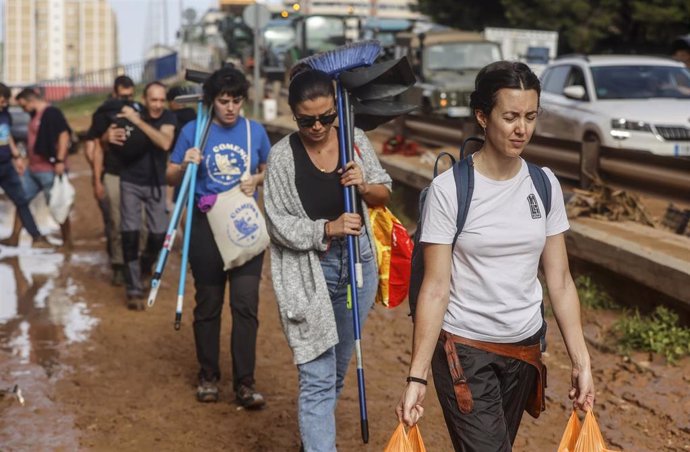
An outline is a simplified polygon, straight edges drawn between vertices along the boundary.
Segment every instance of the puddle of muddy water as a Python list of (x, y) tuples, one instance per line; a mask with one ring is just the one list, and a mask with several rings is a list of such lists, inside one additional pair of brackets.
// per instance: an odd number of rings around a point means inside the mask
[(68, 274), (77, 267), (90, 267), (101, 264), (103, 258), (96, 253), (74, 253), (67, 258), (62, 254), (23, 246), (12, 248), (0, 246), (0, 391), (19, 385), (27, 404), (22, 406), (10, 397), (0, 400), (0, 444), (12, 450), (75, 450), (79, 448), (78, 431), (74, 426), (74, 419), (62, 411), (51, 395), (55, 381), (70, 371), (60, 359), (69, 345), (87, 340), (90, 332), (99, 321), (90, 314), (87, 304), (80, 296), (80, 287)]

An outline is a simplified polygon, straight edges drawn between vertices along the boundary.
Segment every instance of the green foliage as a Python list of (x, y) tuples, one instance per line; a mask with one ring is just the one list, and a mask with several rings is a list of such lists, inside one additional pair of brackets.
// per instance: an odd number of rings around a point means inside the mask
[[(530, 28), (552, 30), (559, 31), (561, 48), (570, 51), (585, 53), (590, 53), (594, 51), (600, 41), (620, 33), (619, 24), (621, 20), (619, 11), (624, 0), (503, 0), (506, 16), (511, 26), (518, 28)], [(540, 11), (539, 15), (534, 13)]]
[(421, 12), (433, 18), (434, 21), (441, 24), (464, 30), (473, 30), (480, 31), (489, 26), (508, 26), (501, 0), (419, 0), (418, 5)]
[(628, 312), (615, 324), (613, 329), (619, 337), (619, 345), (624, 354), (634, 350), (657, 353), (663, 355), (670, 364), (678, 359), (690, 354), (690, 328), (680, 326), (678, 322), (679, 318), (677, 314), (665, 307), (659, 305), (650, 316), (643, 316), (636, 310), (632, 316)]
[(106, 98), (107, 93), (98, 93), (94, 94), (90, 94), (75, 97), (55, 103), (56, 106), (62, 110), (63, 114), (67, 117), (68, 121), (74, 118), (85, 116), (90, 116)]
[(670, 43), (676, 36), (690, 33), (690, 1), (686, 0), (488, 0), (484, 1), (470, 0), (460, 2), (456, 0), (419, 0), (420, 10), (440, 23), (461, 29), (480, 30), (488, 26), (551, 30), (559, 32), (559, 53), (581, 52), (586, 53), (655, 53), (668, 54)]
[(580, 275), (575, 279), (575, 283), (580, 301), (581, 305), (593, 309), (616, 309), (619, 307), (610, 295), (602, 289), (587, 275)]

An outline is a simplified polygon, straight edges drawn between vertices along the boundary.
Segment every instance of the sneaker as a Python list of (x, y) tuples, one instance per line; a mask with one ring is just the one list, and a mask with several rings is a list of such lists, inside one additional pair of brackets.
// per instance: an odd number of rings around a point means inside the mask
[(238, 404), (244, 408), (249, 409), (259, 409), (265, 405), (265, 401), (264, 397), (251, 386), (240, 384), (236, 391), (236, 400)]
[(202, 403), (213, 403), (218, 402), (219, 396), (219, 392), (217, 382), (217, 380), (208, 381), (202, 378), (199, 383), (196, 394), (197, 400)]

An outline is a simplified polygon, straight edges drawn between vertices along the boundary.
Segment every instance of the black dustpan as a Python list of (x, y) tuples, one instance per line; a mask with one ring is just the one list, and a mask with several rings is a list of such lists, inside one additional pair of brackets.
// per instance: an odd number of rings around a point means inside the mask
[(416, 82), (416, 78), (407, 57), (403, 57), (398, 59), (375, 64), (370, 66), (343, 72), (340, 76), (340, 80), (343, 86), (354, 97), (361, 100), (369, 100), (386, 98), (398, 95), (405, 91)]
[(365, 131), (373, 130), (380, 125), (385, 123), (399, 116), (411, 112), (419, 107), (416, 105), (403, 103), (392, 99), (383, 99), (360, 101), (353, 97), (351, 100), (354, 111), (355, 120), (354, 122), (355, 126)]

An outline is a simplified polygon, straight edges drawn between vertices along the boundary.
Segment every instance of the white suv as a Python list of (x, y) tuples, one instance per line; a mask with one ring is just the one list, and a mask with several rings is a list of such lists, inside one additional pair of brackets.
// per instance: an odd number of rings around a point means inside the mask
[(573, 143), (596, 141), (605, 147), (638, 150), (666, 156), (690, 156), (690, 72), (683, 64), (664, 58), (639, 56), (595, 55), (561, 57), (550, 64), (542, 74), (541, 114), (535, 132), (538, 137)]

